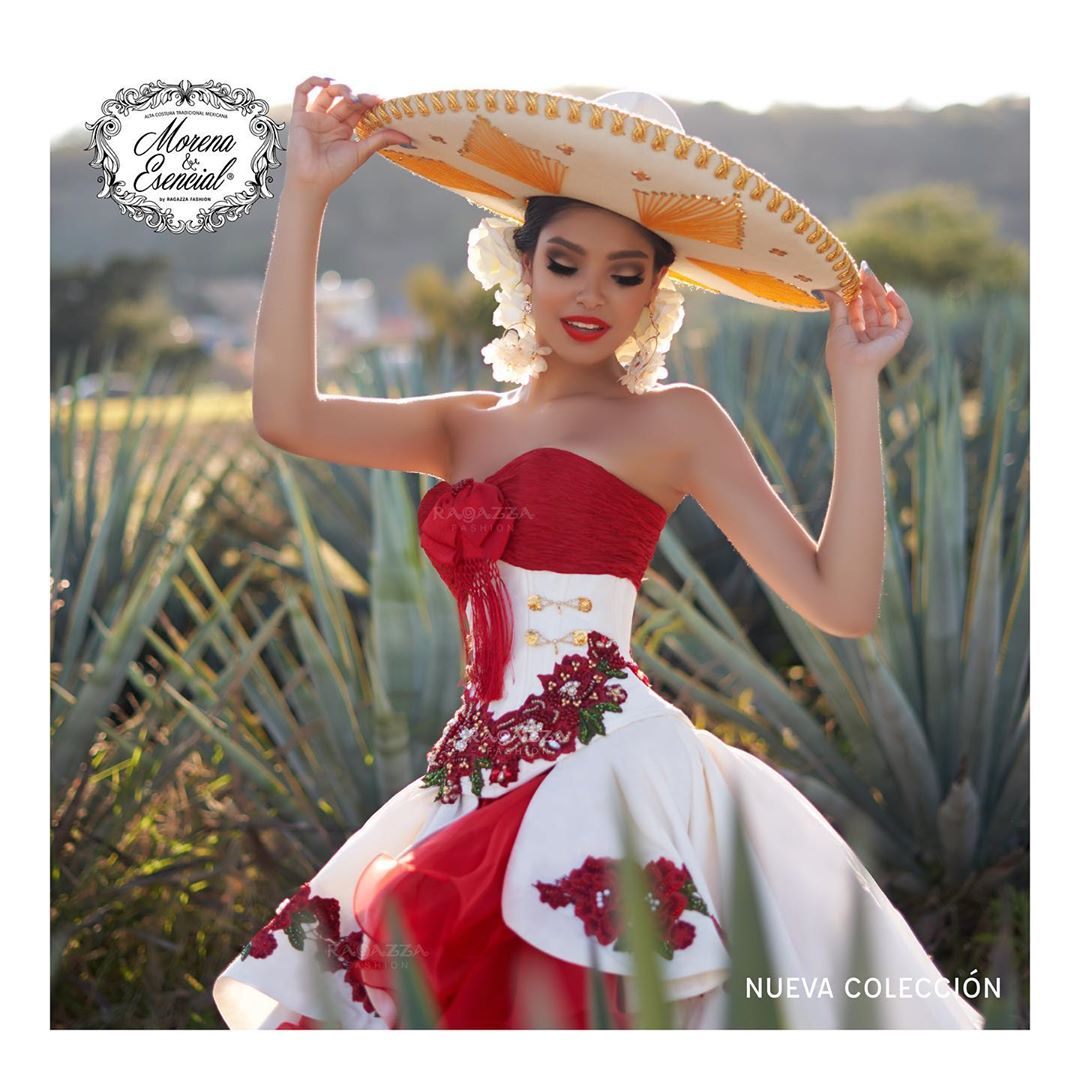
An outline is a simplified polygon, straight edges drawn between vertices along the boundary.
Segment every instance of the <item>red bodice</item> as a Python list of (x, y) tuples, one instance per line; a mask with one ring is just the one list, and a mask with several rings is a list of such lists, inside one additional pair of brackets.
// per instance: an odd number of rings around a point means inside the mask
[[(639, 588), (669, 515), (662, 506), (593, 460), (562, 448), (540, 447), (521, 453), (484, 480), (439, 481), (424, 495), (417, 510), (421, 545), (457, 600), (462, 634), (471, 666), (483, 698), (501, 697), (503, 669), (510, 650), (511, 620), (505, 588), (496, 564), (499, 560), (525, 569), (574, 574), (607, 574), (623, 577)], [(469, 633), (465, 606), (471, 601), (473, 649), (469, 650)]]

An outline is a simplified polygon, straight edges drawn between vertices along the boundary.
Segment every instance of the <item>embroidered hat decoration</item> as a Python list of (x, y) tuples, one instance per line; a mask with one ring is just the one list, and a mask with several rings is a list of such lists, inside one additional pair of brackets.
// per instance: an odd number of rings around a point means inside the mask
[(559, 93), (523, 90), (477, 89), (435, 91), (388, 99), (365, 114), (354, 135), (361, 139), (388, 125), (410, 137), (415, 150), (401, 145), (381, 148), (377, 153), (401, 168), (460, 195), (472, 204), (519, 226), (524, 220), (526, 199), (534, 195), (562, 195), (614, 211), (667, 239), (677, 252), (664, 280), (783, 310), (802, 311), (827, 310), (828, 305), (811, 294), (814, 289), (835, 290), (849, 304), (862, 288), (856, 264), (840, 240), (804, 205), (744, 163), (702, 139), (686, 133), (671, 106), (651, 94), (622, 90), (591, 100)]

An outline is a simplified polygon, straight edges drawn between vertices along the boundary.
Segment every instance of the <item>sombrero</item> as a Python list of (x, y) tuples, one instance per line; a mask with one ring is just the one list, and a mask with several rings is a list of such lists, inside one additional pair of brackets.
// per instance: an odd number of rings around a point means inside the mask
[(378, 154), (401, 168), (452, 191), (477, 206), (518, 224), (524, 222), (526, 198), (536, 195), (561, 195), (604, 207), (634, 220), (668, 240), (678, 253), (667, 277), (677, 283), (784, 310), (824, 310), (829, 306), (811, 294), (814, 289), (833, 289), (848, 303), (858, 295), (861, 283), (856, 264), (841, 241), (799, 201), (733, 156), (684, 131), (673, 108), (651, 94), (617, 91), (593, 100), (552, 92), (479, 89), (434, 91), (386, 100), (367, 112), (355, 129), (359, 139), (390, 126), (410, 137), (415, 150), (400, 145), (379, 149)]

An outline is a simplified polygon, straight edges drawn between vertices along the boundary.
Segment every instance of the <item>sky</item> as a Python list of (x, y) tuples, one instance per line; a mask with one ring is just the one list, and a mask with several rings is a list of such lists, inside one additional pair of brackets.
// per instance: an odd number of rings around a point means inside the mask
[[(4, 425), (0, 425), (10, 521), (4, 530), (5, 606), (12, 640), (6, 653), (9, 752), (15, 765), (4, 787), (6, 819), (32, 822), (10, 831), (6, 856), (18, 870), (20, 889), (9, 893), (9, 926), (33, 927), (7, 942), (22, 1018), (7, 1014), (9, 1036), (50, 1055), (63, 1051), (86, 1075), (123, 1075), (151, 1061), (162, 1075), (190, 1076), (193, 1058), (171, 1047), (187, 1033), (170, 1033), (165, 1055), (155, 1032), (104, 1033), (93, 1054), (82, 1050), (91, 1037), (48, 1042), (47, 894), (49, 873), (44, 805), (49, 764), (43, 657), (48, 636), (49, 488), (49, 330), (48, 151), (51, 140), (98, 117), (102, 101), (141, 82), (215, 79), (250, 88), (273, 105), (289, 102), (294, 86), (311, 73), (341, 78), (355, 90), (390, 96), (465, 86), (545, 89), (580, 84), (647, 91), (674, 99), (716, 101), (758, 112), (775, 102), (886, 109), (912, 101), (930, 109), (1013, 94), (1032, 98), (1032, 445), (1033, 473), (1032, 592), (1033, 714), (1052, 723), (1052, 740), (1035, 740), (1031, 787), (1048, 795), (1032, 806), (1035, 852), (1065, 851), (1072, 840), (1067, 798), (1075, 787), (1076, 725), (1067, 721), (1075, 694), (1072, 604), (1061, 602), (1075, 561), (1071, 474), (1078, 384), (1071, 308), (1071, 144), (1074, 59), (1075, 16), (1068, 7), (1037, 0), (1010, 7), (926, 2), (832, 5), (786, 0), (733, 6), (699, 0), (659, 5), (561, 0), (545, 4), (237, 5), (190, 0), (182, 5), (21, 5), (19, 28), (11, 26), (1, 75), (5, 91), (5, 258), (0, 261), (5, 308)], [(1032, 871), (1041, 935), (1032, 941), (1032, 1013), (1043, 1033), (1075, 1027), (1070, 965), (1049, 952), (1066, 943), (1075, 895), (1063, 877), (1070, 863), (1047, 855)], [(898, 1041), (864, 1043), (876, 1079), (910, 1074), (913, 1051), (971, 1069), (988, 1062), (1015, 1069), (1032, 1050), (1028, 1038), (966, 1040), (948, 1048), (913, 1031)], [(810, 1051), (797, 1038), (768, 1041), (769, 1060), (804, 1077), (835, 1075), (837, 1061), (865, 1032)], [(216, 1071), (266, 1062), (266, 1047), (215, 1040), (214, 1049), (189, 1047)], [(527, 1034), (506, 1045), (516, 1067), (551, 1070), (556, 1035), (538, 1032), (535, 1056), (520, 1056)], [(670, 1045), (643, 1039), (634, 1043), (641, 1067), (670, 1068)], [(311, 1068), (303, 1046), (274, 1044), (275, 1065)], [(750, 1049), (744, 1040), (723, 1040), (725, 1064), (735, 1069)], [(389, 1047), (364, 1047), (363, 1067), (389, 1061)], [(695, 1044), (695, 1063), (714, 1060), (720, 1043)]]
[[(361, 7), (288, 28), (288, 47), (282, 44), (281, 24), (272, 23), (274, 46), (261, 48), (257, 38), (268, 29), (256, 17), (244, 22), (233, 35), (218, 29), (201, 38), (179, 33), (157, 35), (129, 52), (110, 50), (107, 64), (99, 52), (70, 56), (83, 75), (65, 81), (65, 90), (46, 112), (50, 141), (99, 117), (102, 102), (120, 89), (145, 82), (213, 79), (248, 88), (272, 105), (289, 103), (295, 86), (310, 74), (344, 80), (355, 91), (377, 93), (386, 98), (443, 89), (472, 87), (553, 89), (574, 85), (599, 85), (609, 89), (635, 89), (690, 102), (719, 101), (743, 111), (760, 112), (777, 103), (885, 109), (907, 104), (935, 110), (952, 103), (980, 104), (1003, 95), (1030, 96), (1032, 80), (1023, 56), (1010, 55), (1016, 42), (1016, 26), (981, 23), (973, 36), (985, 35), (1008, 62), (996, 62), (972, 49), (973, 29), (966, 5), (933, 5), (921, 0), (903, 4), (903, 17), (891, 14), (888, 5), (815, 19), (809, 6), (780, 2), (726, 9), (714, 0), (687, 0), (671, 7), (676, 16), (649, 27), (644, 18), (630, 18), (628, 6), (589, 8), (579, 0), (557, 0), (540, 8), (521, 4), (506, 10), (520, 13), (500, 26), (479, 11), (464, 20), (457, 5), (404, 4), (403, 10), (426, 13), (401, 26), (366, 15)], [(69, 15), (91, 35), (101, 20), (96, 10)], [(341, 18), (346, 25), (331, 29), (329, 19)], [(662, 42), (660, 49), (645, 51), (648, 41)]]

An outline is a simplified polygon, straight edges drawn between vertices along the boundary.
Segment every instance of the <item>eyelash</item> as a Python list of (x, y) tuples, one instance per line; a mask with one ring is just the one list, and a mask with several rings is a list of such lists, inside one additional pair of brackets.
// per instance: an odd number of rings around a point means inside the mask
[[(616, 281), (626, 287), (631, 287), (639, 285), (644, 281), (644, 276), (638, 275), (633, 277), (617, 275), (614, 275)], [(568, 267), (550, 260), (548, 262), (548, 269), (555, 273), (567, 276), (576, 272), (576, 268)]]

